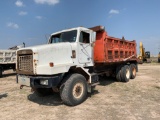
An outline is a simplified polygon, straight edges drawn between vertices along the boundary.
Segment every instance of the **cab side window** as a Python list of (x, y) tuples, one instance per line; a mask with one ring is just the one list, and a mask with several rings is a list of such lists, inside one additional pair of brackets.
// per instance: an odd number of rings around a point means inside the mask
[(78, 42), (85, 43), (90, 43), (90, 34), (82, 31), (80, 34), (80, 41)]

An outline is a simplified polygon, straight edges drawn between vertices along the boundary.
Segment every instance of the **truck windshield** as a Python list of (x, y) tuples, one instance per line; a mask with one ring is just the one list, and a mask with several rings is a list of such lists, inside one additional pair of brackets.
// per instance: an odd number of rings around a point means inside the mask
[(72, 31), (64, 32), (51, 36), (51, 38), (50, 42), (53, 43), (67, 42), (75, 42), (76, 41), (77, 31), (78, 30), (74, 30)]

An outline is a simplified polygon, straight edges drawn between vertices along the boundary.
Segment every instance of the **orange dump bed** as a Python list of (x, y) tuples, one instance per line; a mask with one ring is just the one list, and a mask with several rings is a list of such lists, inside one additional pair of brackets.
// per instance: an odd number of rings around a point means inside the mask
[(96, 31), (96, 39), (94, 49), (94, 59), (95, 63), (117, 62), (131, 60), (135, 60), (136, 58), (136, 44), (135, 40), (131, 41), (126, 40), (112, 37), (108, 36), (106, 31), (105, 33), (105, 31), (104, 30)]

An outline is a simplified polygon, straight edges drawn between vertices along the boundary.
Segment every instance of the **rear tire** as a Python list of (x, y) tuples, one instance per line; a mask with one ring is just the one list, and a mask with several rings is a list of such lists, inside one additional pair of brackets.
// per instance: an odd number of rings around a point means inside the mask
[(121, 70), (122, 66), (121, 65), (117, 67), (116, 70), (116, 79), (119, 83), (121, 80)]
[(87, 95), (87, 83), (85, 77), (80, 74), (76, 74), (78, 73), (74, 74), (71, 74), (67, 79), (65, 83), (61, 85), (63, 86), (60, 87), (60, 94), (61, 98), (64, 103), (65, 104), (70, 106), (74, 106), (79, 104), (83, 102), (86, 99)]
[(132, 64), (130, 65), (131, 77), (129, 78), (134, 79), (136, 77), (136, 73), (137, 69), (136, 71), (136, 65), (134, 64)]
[(128, 65), (124, 65), (121, 69), (121, 76), (122, 80), (121, 78), (122, 82), (128, 82), (130, 78), (131, 75), (130, 68)]

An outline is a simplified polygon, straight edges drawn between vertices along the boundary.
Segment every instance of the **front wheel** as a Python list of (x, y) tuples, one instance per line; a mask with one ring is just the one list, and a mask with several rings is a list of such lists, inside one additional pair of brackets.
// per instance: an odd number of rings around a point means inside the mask
[(85, 77), (80, 74), (71, 74), (67, 79), (65, 83), (60, 87), (60, 94), (61, 98), (64, 103), (65, 104), (70, 106), (74, 106), (79, 104), (83, 102), (86, 99), (87, 95), (87, 85)]

